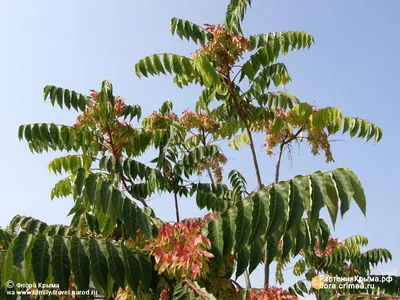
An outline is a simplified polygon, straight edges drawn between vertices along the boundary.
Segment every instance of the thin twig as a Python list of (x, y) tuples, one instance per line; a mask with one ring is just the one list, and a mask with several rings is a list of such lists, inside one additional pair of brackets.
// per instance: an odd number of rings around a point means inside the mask
[(196, 286), (194, 286), (189, 280), (185, 279), (182, 281), (186, 284), (197, 294), (204, 300), (208, 300), (208, 296), (207, 298)]

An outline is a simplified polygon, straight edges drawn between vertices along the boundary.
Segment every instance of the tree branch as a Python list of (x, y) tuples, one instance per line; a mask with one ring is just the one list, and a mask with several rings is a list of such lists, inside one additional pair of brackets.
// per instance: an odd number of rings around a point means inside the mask
[[(118, 158), (115, 149), (112, 137), (112, 134), (109, 125), (107, 127), (107, 132), (109, 136), (110, 140), (110, 143), (112, 150), (111, 152), (115, 159), (117, 159)], [(129, 191), (130, 191), (129, 187), (128, 187), (124, 177), (122, 173), (123, 172), (120, 172), (118, 173), (121, 179), (122, 183), (124, 187), (130, 195)], [(138, 200), (142, 203), (144, 207), (148, 207), (147, 203), (142, 199), (136, 199)]]
[[(242, 115), (240, 107), (236, 98), (235, 92), (233, 86), (234, 84), (232, 80), (231, 82), (230, 75), (230, 70), (228, 65), (227, 67), (227, 71), (226, 78), (228, 82), (229, 88), (229, 92), (234, 102), (234, 104), (238, 113), (239, 118), (241, 119), (245, 126), (250, 142), (250, 146), (252, 154), (253, 162), (257, 179), (258, 185), (258, 190), (261, 190), (262, 186), (261, 176), (260, 173), (256, 154), (253, 140), (251, 131), (247, 123), (247, 122), (246, 118)], [(249, 274), (247, 270), (247, 268), (244, 273), (244, 277), (246, 284), (247, 288), (251, 288), (251, 283)], [(236, 75), (234, 79), (235, 79), (242, 69)]]
[(200, 299), (207, 300), (208, 300), (208, 297), (203, 294), (199, 289), (188, 280), (186, 279), (184, 279), (183, 282), (187, 285), (197, 294), (202, 298)]
[(179, 210), (178, 201), (177, 194), (175, 190), (174, 192), (174, 198), (175, 206), (176, 216), (177, 222), (180, 222)]

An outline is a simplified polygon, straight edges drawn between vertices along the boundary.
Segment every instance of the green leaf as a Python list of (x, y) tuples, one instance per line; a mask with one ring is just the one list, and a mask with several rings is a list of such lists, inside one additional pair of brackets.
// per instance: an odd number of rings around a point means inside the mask
[(110, 187), (111, 185), (109, 182), (103, 181), (101, 184), (99, 196), (100, 196), (100, 203), (102, 210), (106, 215), (107, 211), (110, 199), (111, 193)]
[(159, 56), (155, 54), (154, 56), (153, 54), (153, 63), (155, 67), (155, 69), (164, 74), (166, 74), (165, 70), (161, 62), (161, 60)]
[(111, 198), (111, 203), (115, 212), (117, 217), (120, 219), (122, 219), (123, 214), (122, 213), (124, 201), (123, 197), (120, 191), (119, 190), (114, 188), (112, 191)]
[(275, 257), (276, 253), (278, 249), (278, 245), (274, 237), (273, 236), (269, 236), (267, 240), (267, 246), (268, 256), (267, 263), (268, 265), (271, 264), (271, 263)]
[(25, 128), (24, 134), (25, 138), (25, 140), (29, 142), (32, 141), (32, 135), (31, 126), (29, 125), (28, 124)]
[(108, 269), (106, 257), (104, 253), (102, 248), (97, 240), (93, 238), (89, 238), (89, 246), (90, 268), (91, 278), (94, 283), (96, 287), (101, 289), (102, 293), (107, 293), (107, 283)]
[(253, 202), (252, 218), (251, 223), (251, 231), (250, 240), (256, 240), (264, 234), (267, 228), (268, 224), (269, 199), (269, 195), (268, 190), (262, 189), (252, 198)]
[(146, 214), (143, 213), (141, 209), (137, 207), (136, 210), (136, 221), (138, 226), (140, 230), (145, 236), (150, 238), (151, 236), (151, 226), (149, 220), (146, 215)]
[(136, 221), (137, 209), (136, 205), (132, 203), (129, 199), (125, 198), (124, 203), (122, 214), (123, 220), (124, 225), (127, 236), (131, 237), (133, 239), (137, 238), (136, 237), (136, 230), (137, 232)]
[(57, 104), (61, 107), (59, 108), (63, 108), (63, 90), (62, 88), (58, 88), (56, 94)]
[(95, 198), (95, 194), (97, 181), (97, 175), (96, 175), (92, 173), (88, 175), (87, 179), (86, 177), (85, 187), (85, 191), (87, 195), (90, 202), (92, 204)]
[(375, 139), (375, 143), (378, 143), (381, 139), (383, 136), (383, 130), (381, 128), (377, 128), (376, 138)]
[(223, 233), (224, 235), (223, 226), (223, 221), (221, 217), (218, 218), (208, 223), (207, 227), (208, 231), (208, 235), (207, 236), (210, 240), (212, 247), (212, 252), (214, 255), (216, 259), (217, 263), (221, 263), (221, 261), (224, 256), (223, 257), (224, 245), (224, 240)]
[(245, 14), (246, 11), (248, 7), (251, 7), (252, 0), (231, 0), (227, 8), (227, 10), (225, 20), (225, 25), (228, 31), (232, 33), (238, 33), (236, 32), (242, 33), (241, 26), (241, 21), (243, 21)]
[(86, 170), (82, 168), (79, 168), (77, 171), (77, 173), (76, 178), (74, 183), (76, 187), (78, 195), (80, 195), (82, 194), (83, 184), (86, 174)]
[(282, 260), (284, 260), (289, 254), (292, 247), (293, 242), (290, 233), (287, 232), (284, 236), (282, 242), (283, 240), (282, 253)]
[(108, 241), (106, 241), (106, 245), (108, 256), (107, 255), (108, 269), (110, 274), (112, 278), (119, 287), (124, 287), (125, 274), (125, 270), (124, 265), (121, 259), (120, 252), (115, 245)]
[(338, 209), (338, 200), (339, 200), (338, 196), (338, 192), (334, 182), (331, 177), (328, 174), (324, 173), (325, 180), (326, 186), (326, 194), (324, 198), (324, 201), (327, 207), (330, 216), (332, 221), (334, 227), (337, 219)]
[(291, 111), (293, 116), (295, 119), (297, 124), (304, 124), (309, 118), (313, 110), (312, 106), (309, 104), (305, 102), (303, 102), (294, 107)]
[(138, 64), (138, 68), (140, 72), (143, 76), (148, 77), (148, 72), (147, 70), (145, 61), (143, 59), (139, 61)]
[(173, 54), (172, 57), (172, 66), (174, 73), (178, 75), (182, 75), (183, 73), (183, 69), (181, 64), (181, 60), (179, 56), (175, 54)]
[(367, 135), (368, 131), (369, 124), (368, 120), (364, 119), (361, 122), (361, 126), (359, 136), (357, 137), (362, 138), (363, 138)]
[(47, 141), (48, 143), (52, 143), (51, 142), (50, 132), (49, 132), (47, 124), (42, 124), (40, 127), (40, 133), (43, 139)]
[(263, 250), (259, 240), (254, 240), (251, 245), (250, 248), (250, 259), (249, 274), (250, 274), (256, 269), (259, 264), (263, 259)]
[(146, 251), (138, 251), (137, 253), (137, 257), (139, 261), (140, 269), (140, 273), (141, 279), (140, 281), (145, 291), (147, 292), (150, 288), (152, 281), (153, 275), (153, 271), (154, 267), (151, 261), (150, 257)]
[(354, 172), (347, 168), (344, 168), (347, 172), (348, 175), (354, 192), (352, 196), (355, 201), (364, 215), (365, 217), (366, 215), (366, 197), (364, 191), (364, 190), (360, 181)]
[(256, 74), (256, 72), (254, 71), (252, 63), (249, 61), (248, 61), (243, 65), (242, 69), (242, 73), (247, 76), (250, 80), (254, 80), (254, 78)]
[(280, 132), (285, 126), (285, 121), (279, 117), (275, 119), (271, 129), (271, 133), (274, 134)]
[(169, 54), (165, 53), (163, 55), (163, 61), (165, 69), (171, 74), (172, 74), (171, 62), (170, 59)]
[(236, 276), (235, 274), (236, 279), (243, 274), (247, 267), (249, 262), (249, 252), (247, 248), (246, 247), (242, 247), (244, 248), (241, 248), (237, 255), (237, 261)]
[(319, 171), (317, 171), (310, 176), (311, 180), (311, 186), (312, 190), (311, 195), (312, 200), (311, 215), (311, 222), (316, 221), (319, 217), (319, 213), (321, 209), (324, 205), (324, 198), (326, 194), (326, 187), (325, 178), (323, 173)]
[(51, 251), (51, 258), (52, 274), (54, 278), (55, 282), (57, 282), (60, 286), (60, 290), (68, 290), (69, 286), (69, 278), (71, 273), (70, 266), (70, 261), (68, 255), (68, 249), (63, 237), (57, 234), (53, 236), (53, 241)]
[(29, 246), (32, 236), (27, 233), (23, 231), (18, 234), (13, 243), (13, 247), (11, 249), (12, 254), (13, 258), (13, 264), (15, 268), (19, 270), (20, 274), (24, 276), (25, 274), (25, 265), (26, 263), (30, 264), (32, 262), (26, 262), (24, 261), (25, 253), (26, 250)]
[(71, 270), (74, 276), (74, 281), (77, 286), (78, 290), (85, 291), (89, 289), (89, 278), (90, 274), (89, 259), (85, 253), (84, 246), (77, 236), (73, 236), (70, 243), (71, 268)]
[(64, 92), (64, 102), (65, 106), (69, 109), (71, 108), (71, 98), (70, 91), (67, 89), (65, 89)]
[(234, 234), (236, 231), (236, 226), (235, 222), (237, 214), (237, 210), (234, 208), (232, 208), (222, 213), (221, 218), (222, 218), (223, 238), (224, 246), (223, 253), (223, 257), (224, 257), (229, 254), (234, 246), (235, 239), (234, 238)]
[(49, 251), (49, 244), (46, 238), (42, 233), (38, 233), (32, 250), (32, 267), (34, 275), (35, 282), (40, 283), (44, 283), (48, 277), (49, 273), (50, 258)]
[(150, 57), (148, 56), (144, 59), (146, 64), (147, 70), (151, 75), (154, 75), (160, 73), (158, 72), (157, 72), (153, 65), (153, 63)]
[(353, 137), (356, 135), (361, 125), (361, 120), (359, 118), (355, 118), (354, 120), (353, 118), (353, 121), (351, 125), (350, 132), (350, 136)]
[(343, 218), (344, 215), (348, 210), (350, 206), (350, 202), (352, 197), (354, 193), (354, 189), (350, 181), (350, 179), (347, 172), (344, 168), (337, 168), (332, 172), (333, 174), (333, 178), (336, 184), (341, 202), (340, 211)]
[(377, 130), (377, 128), (375, 124), (370, 124), (368, 131), (367, 140), (368, 141), (376, 134)]
[(301, 219), (304, 213), (305, 208), (304, 206), (304, 202), (309, 196), (306, 191), (305, 177), (301, 176), (295, 176), (290, 182), (290, 189), (289, 212), (289, 216), (286, 230), (289, 230), (295, 226)]
[(204, 85), (208, 88), (214, 85), (216, 86), (220, 84), (219, 76), (218, 75), (215, 69), (209, 60), (202, 54), (197, 54), (194, 58), (194, 64), (195, 68), (201, 75), (203, 79), (204, 83)]
[(285, 206), (285, 202), (289, 200), (285, 197), (288, 197), (288, 183), (279, 183), (269, 189), (270, 197), (269, 223), (267, 231), (268, 236), (269, 235), (273, 234), (277, 231), (280, 226), (286, 222), (286, 210), (288, 206)]
[(18, 249), (22, 246), (20, 244), (24, 245), (24, 241), (22, 244), (20, 240), (25, 240), (26, 236), (22, 236), (19, 240), (18, 235), (16, 238), (11, 241), (10, 247), (5, 256), (6, 257), (1, 257), (0, 256), (2, 265), (1, 266), (1, 284), (0, 286), (7, 282), (9, 280), (11, 280), (15, 282), (22, 282), (23, 278), (17, 268), (14, 267), (13, 260), (14, 262), (13, 253), (15, 247), (17, 249), (14, 251), (21, 251)]
[(24, 133), (25, 125), (20, 125), (18, 131), (18, 139), (21, 140), (23, 139), (24, 135)]
[(126, 272), (126, 280), (129, 285), (136, 295), (139, 284), (140, 280), (140, 269), (141, 269), (139, 260), (138, 259), (134, 252), (125, 246), (121, 245), (123, 255), (125, 268)]
[(350, 128), (350, 124), (352, 119), (351, 117), (346, 117), (345, 119), (344, 117), (343, 132), (343, 133), (347, 132)]
[(235, 236), (234, 251), (237, 252), (246, 244), (249, 238), (251, 230), (251, 211), (252, 209), (250, 201), (244, 201), (240, 200), (236, 202), (237, 214), (235, 221), (236, 228), (234, 238)]
[(51, 125), (50, 123), (50, 134), (51, 138), (55, 144), (58, 144), (59, 142), (60, 134), (59, 129), (56, 125), (52, 123)]

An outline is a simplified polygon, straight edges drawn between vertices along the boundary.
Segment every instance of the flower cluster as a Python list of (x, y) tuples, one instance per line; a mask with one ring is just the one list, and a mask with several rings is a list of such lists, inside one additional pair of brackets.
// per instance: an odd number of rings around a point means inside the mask
[(333, 237), (329, 237), (328, 243), (325, 249), (322, 252), (322, 249), (320, 249), (318, 239), (316, 242), (314, 247), (315, 251), (315, 255), (318, 257), (328, 256), (332, 254), (335, 250), (336, 246), (341, 244), (337, 238), (335, 240)]
[(233, 66), (236, 61), (240, 58), (242, 54), (250, 48), (250, 44), (249, 40), (242, 36), (236, 35), (231, 34), (225, 29), (223, 25), (212, 25), (206, 24), (206, 30), (213, 35), (212, 39), (203, 47), (195, 52), (194, 55), (203, 54), (207, 56), (214, 63), (216, 68), (221, 71), (227, 71), (227, 66)]
[(90, 98), (88, 102), (88, 107), (82, 114), (77, 117), (77, 120), (73, 127), (79, 129), (91, 129), (96, 131), (96, 135), (105, 135), (104, 140), (106, 142), (105, 146), (117, 156), (124, 150), (128, 143), (132, 141), (132, 137), (135, 136), (135, 129), (125, 121), (121, 122), (117, 119), (124, 114), (126, 105), (123, 98), (119, 97), (114, 97), (114, 113), (115, 117), (112, 123), (102, 124), (100, 117), (100, 113), (98, 107), (98, 103), (100, 99), (100, 93), (94, 90), (91, 90)]
[(205, 224), (200, 221), (196, 220), (187, 220), (184, 222), (179, 222), (174, 224), (164, 223), (160, 229), (158, 236), (154, 242), (148, 242), (145, 249), (149, 251), (155, 258), (156, 263), (155, 268), (159, 274), (164, 274), (170, 279), (174, 278), (178, 279), (185, 278), (195, 279), (204, 276), (209, 270), (209, 259), (214, 256), (208, 250), (212, 247), (209, 239), (201, 234), (201, 230)]
[(205, 113), (195, 113), (189, 110), (184, 110), (180, 119), (181, 123), (185, 128), (185, 129), (190, 130), (194, 128), (203, 130), (207, 132), (214, 132), (220, 128), (220, 126), (218, 122), (212, 117)]
[(120, 117), (121, 116), (124, 114), (126, 105), (125, 106), (124, 99), (120, 97), (115, 97), (114, 102), (114, 109), (116, 116)]
[[(97, 125), (100, 121), (100, 116), (98, 108), (98, 103), (100, 99), (100, 93), (94, 90), (90, 90), (91, 94), (90, 93), (90, 98), (88, 102), (88, 106), (84, 113), (78, 116), (77, 121), (74, 125), (75, 128), (81, 128), (84, 126), (88, 126), (96, 124)], [(126, 107), (124, 99), (118, 96), (114, 98), (114, 113), (117, 118), (123, 115)]]
[(223, 178), (222, 174), (223, 168), (221, 167), (227, 163), (227, 159), (225, 155), (220, 153), (217, 157), (209, 161), (205, 162), (198, 168), (197, 173), (200, 177), (202, 175), (203, 171), (209, 168), (213, 171), (216, 183), (221, 183)]
[(163, 115), (158, 111), (153, 111), (153, 112), (149, 117), (150, 121), (153, 123), (155, 123), (159, 121), (160, 120), (167, 119), (171, 120), (178, 119), (178, 116), (174, 113), (169, 113), (165, 115)]
[(299, 298), (286, 292), (283, 289), (275, 287), (266, 287), (268, 288), (260, 289), (253, 289), (250, 294), (247, 298), (247, 300), (294, 300)]
[[(268, 121), (262, 125), (258, 124), (257, 127), (258, 130), (262, 129), (266, 131), (267, 135), (264, 141), (264, 145), (266, 149), (266, 152), (269, 156), (273, 154), (273, 149), (284, 141), (290, 140), (298, 138), (295, 132), (301, 129), (303, 133), (307, 134), (304, 139), (310, 144), (312, 154), (319, 155), (320, 151), (324, 151), (327, 164), (328, 163), (334, 161), (331, 150), (328, 135), (324, 130), (324, 128), (312, 126), (312, 114), (304, 123), (300, 124), (295, 119), (291, 111), (287, 113), (280, 109), (276, 109), (274, 119)], [(284, 124), (277, 130), (276, 124), (280, 124)], [(314, 113), (318, 111), (314, 109)]]
[(132, 300), (137, 299), (134, 292), (133, 291), (130, 287), (129, 285), (126, 285), (124, 289), (120, 287), (117, 292), (117, 294), (115, 300), (126, 300), (130, 299)]

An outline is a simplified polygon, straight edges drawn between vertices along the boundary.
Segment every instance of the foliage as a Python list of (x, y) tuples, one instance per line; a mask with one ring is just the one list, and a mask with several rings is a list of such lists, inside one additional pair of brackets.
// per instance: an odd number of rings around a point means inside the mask
[[(294, 258), (301, 256), (295, 267), (296, 274), (312, 274), (305, 267), (338, 274), (351, 270), (369, 274), (370, 267), (392, 258), (386, 249), (377, 249), (361, 253), (359, 248), (365, 244), (365, 238), (352, 238), (340, 243), (330, 238), (330, 228), (319, 214), (326, 207), (334, 227), (339, 212), (344, 217), (353, 199), (365, 216), (366, 212), (366, 196), (357, 175), (345, 166), (329, 171), (318, 171), (283, 181), (278, 178), (282, 151), (290, 150), (293, 143), (308, 142), (314, 155), (324, 152), (327, 162), (333, 161), (330, 136), (340, 132), (378, 142), (382, 137), (382, 129), (365, 119), (345, 117), (339, 109), (332, 107), (318, 109), (285, 91), (271, 89), (287, 86), (291, 78), (285, 65), (277, 61), (281, 55), (312, 46), (314, 39), (309, 33), (294, 31), (263, 34), (245, 37), (241, 26), (246, 10), (253, 4), (248, 0), (231, 0), (228, 6), (224, 24), (199, 26), (183, 19), (172, 18), (170, 32), (200, 45), (192, 57), (168, 53), (147, 56), (136, 63), (135, 72), (140, 77), (171, 74), (178, 88), (197, 83), (204, 88), (193, 108), (176, 115), (169, 100), (147, 117), (142, 118), (141, 106), (127, 104), (123, 98), (114, 95), (111, 81), (105, 80), (98, 91), (93, 90), (87, 95), (49, 85), (44, 88), (44, 96), (52, 105), (80, 112), (73, 126), (43, 123), (20, 125), (17, 136), (27, 141), (30, 151), (38, 153), (45, 151), (67, 151), (67, 155), (54, 159), (47, 168), (57, 174), (67, 174), (52, 189), (50, 198), (71, 197), (75, 203), (68, 215), (73, 216), (70, 226), (50, 225), (30, 217), (15, 216), (6, 230), (0, 230), (1, 293), (5, 294), (7, 281), (59, 284), (59, 291), (87, 291), (92, 284), (99, 293), (111, 299), (296, 299), (298, 294), (310, 292), (302, 282), (287, 291), (269, 285), (269, 266), (274, 261), (278, 263), (277, 278), (282, 281), (282, 268)], [(257, 184), (251, 183), (237, 170), (233, 170), (224, 178), (228, 160), (221, 146), (221, 140), (237, 150), (244, 146), (250, 147)], [(256, 134), (264, 134), (266, 154), (278, 156), (274, 183), (263, 183), (255, 150)], [(166, 193), (173, 195), (176, 222), (161, 221), (149, 206), (151, 196)], [(199, 208), (210, 212), (202, 218), (181, 220), (178, 201), (184, 197), (194, 197)], [(266, 273), (264, 288), (251, 289), (249, 274), (264, 263)], [(143, 154), (155, 152), (158, 156), (146, 164), (141, 159)], [(243, 289), (235, 280), (244, 273), (248, 283)], [(395, 288), (382, 287), (389, 293), (398, 293)], [(245, 53), (250, 55), (246, 62), (242, 57)], [(140, 124), (135, 126), (132, 121), (135, 117)]]
[[(363, 285), (363, 292), (376, 295), (379, 291), (382, 294), (396, 294), (399, 292), (398, 277), (392, 276), (388, 282), (384, 282), (377, 278), (381, 278), (384, 276), (371, 274), (371, 267), (374, 267), (380, 263), (384, 263), (393, 258), (388, 250), (379, 248), (362, 251), (361, 249), (368, 244), (368, 239), (363, 236), (353, 236), (342, 241), (330, 237), (327, 243), (321, 246), (317, 240), (314, 249), (309, 249), (301, 251), (301, 258), (294, 264), (293, 271), (294, 275), (299, 276), (304, 275), (309, 281), (316, 276), (336, 276), (346, 278), (354, 278), (349, 282), (350, 284), (342, 288), (333, 289), (333, 288), (321, 290), (314, 287), (307, 287), (301, 280), (288, 290), (294, 295), (315, 294), (316, 296), (331, 297), (337, 294), (359, 294), (361, 289), (351, 288), (351, 283), (356, 284)], [(282, 283), (284, 278), (280, 278)]]

